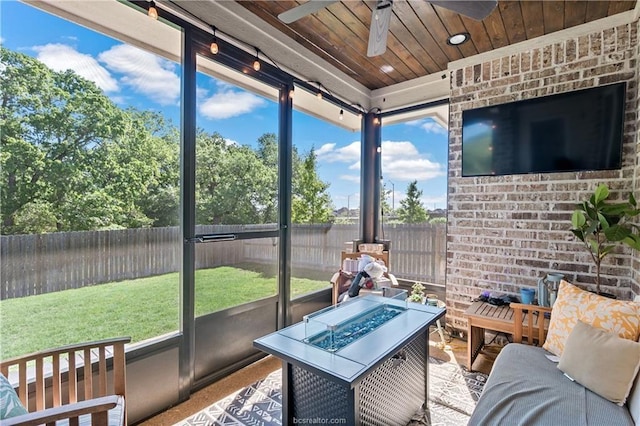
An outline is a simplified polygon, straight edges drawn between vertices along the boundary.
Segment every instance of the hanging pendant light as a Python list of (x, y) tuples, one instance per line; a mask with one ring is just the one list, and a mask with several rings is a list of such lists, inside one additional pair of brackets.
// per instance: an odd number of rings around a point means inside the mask
[(148, 16), (153, 19), (156, 20), (158, 19), (158, 13), (156, 7), (155, 2), (152, 0), (149, 5), (148, 12)]
[(213, 38), (210, 46), (210, 50), (212, 54), (216, 55), (219, 51), (219, 47), (217, 43), (216, 32), (216, 27), (214, 26), (212, 26), (213, 34)]

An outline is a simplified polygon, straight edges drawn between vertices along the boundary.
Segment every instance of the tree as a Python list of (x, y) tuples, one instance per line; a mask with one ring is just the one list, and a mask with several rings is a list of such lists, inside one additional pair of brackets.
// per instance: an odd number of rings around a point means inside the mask
[(142, 213), (152, 221), (152, 226), (156, 227), (175, 226), (179, 225), (180, 207), (180, 135), (178, 129), (160, 113), (151, 111), (139, 111), (131, 109), (129, 113), (149, 132), (151, 146), (148, 161), (153, 161), (154, 166), (152, 178), (148, 180), (145, 196), (139, 198), (136, 203)]
[(23, 54), (0, 48), (1, 63), (0, 76), (3, 92), (0, 102), (0, 123), (3, 129), (0, 141), (1, 155), (1, 173), (2, 233), (41, 232), (94, 229), (147, 225), (151, 222), (139, 209), (135, 202), (146, 192), (146, 184), (153, 175), (154, 162), (147, 159), (151, 150), (149, 134), (129, 113), (120, 109), (94, 84), (71, 71), (57, 72), (51, 70), (35, 59)]
[(391, 206), (388, 201), (388, 196), (392, 194), (392, 190), (387, 189), (386, 184), (387, 183), (383, 183), (381, 190), (380, 204), (381, 212), (382, 216), (386, 217), (390, 217), (394, 213)]
[(278, 144), (276, 135), (273, 133), (264, 133), (258, 140), (257, 156), (263, 163), (267, 175), (265, 177), (265, 185), (261, 203), (263, 207), (262, 214), (261, 223), (277, 223), (278, 218)]
[(277, 180), (272, 168), (265, 163), (264, 159), (272, 158), (268, 155), (260, 159), (258, 152), (249, 147), (229, 143), (218, 133), (208, 134), (199, 129), (196, 140), (196, 219), (198, 224), (233, 224), (264, 223), (266, 211), (271, 208), (277, 188)]
[(330, 196), (327, 192), (329, 184), (320, 180), (317, 174), (317, 158), (313, 147), (308, 155), (304, 158), (294, 178), (292, 201), (292, 223), (327, 223), (331, 221), (333, 209)]
[(401, 207), (397, 211), (399, 218), (405, 223), (420, 223), (427, 222), (429, 218), (426, 210), (421, 203), (420, 198), (423, 194), (423, 190), (418, 190), (417, 185), (417, 180), (415, 180), (409, 184), (407, 190), (407, 197), (400, 202)]

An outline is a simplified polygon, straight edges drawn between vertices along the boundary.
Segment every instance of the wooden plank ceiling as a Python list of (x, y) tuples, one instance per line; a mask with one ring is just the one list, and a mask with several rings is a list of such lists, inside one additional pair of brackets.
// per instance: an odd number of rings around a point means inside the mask
[[(474, 55), (633, 9), (637, 1), (547, 1), (509, 1), (499, 0), (498, 5), (488, 17), (480, 22), (431, 4), (425, 0), (396, 0), (393, 4), (393, 15), (391, 19), (386, 52), (380, 56), (370, 58), (366, 55), (372, 11), (377, 1), (363, 1), (349, 0), (336, 2), (313, 14), (302, 18), (288, 25), (281, 22), (277, 16), (305, 1), (273, 0), (269, 1), (238, 1), (242, 6), (317, 55), (323, 58), (371, 90), (446, 70), (448, 62)], [(472, 36), (470, 40), (458, 47), (447, 45), (447, 36), (466, 31)]]

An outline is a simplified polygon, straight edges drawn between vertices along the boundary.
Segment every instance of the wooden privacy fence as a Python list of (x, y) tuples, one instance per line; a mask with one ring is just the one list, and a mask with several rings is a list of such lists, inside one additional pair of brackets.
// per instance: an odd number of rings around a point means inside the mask
[[(182, 246), (179, 227), (166, 227), (24, 235), (0, 236), (0, 300), (52, 292), (104, 283), (164, 274), (179, 271), (182, 258)], [(444, 224), (403, 225), (385, 225), (385, 238), (391, 240), (391, 271), (399, 278), (440, 284), (444, 284), (446, 264), (446, 236)], [(291, 261), (294, 270), (304, 269), (329, 273), (340, 268), (340, 253), (345, 247), (345, 243), (356, 239), (360, 228), (356, 225), (293, 225)], [(196, 269), (204, 269), (224, 265), (236, 265), (243, 262), (277, 264), (278, 250), (277, 237), (201, 244), (196, 244)], [(199, 226), (196, 233), (228, 233), (260, 229), (260, 226)]]

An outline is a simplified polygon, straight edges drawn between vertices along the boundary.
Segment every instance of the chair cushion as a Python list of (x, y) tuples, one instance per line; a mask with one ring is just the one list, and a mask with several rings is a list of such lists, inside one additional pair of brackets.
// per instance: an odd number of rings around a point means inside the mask
[(0, 419), (5, 419), (19, 415), (23, 415), (28, 413), (20, 400), (13, 387), (4, 375), (0, 373)]
[(614, 333), (622, 338), (637, 341), (640, 334), (640, 304), (634, 302), (610, 299), (581, 289), (563, 280), (560, 284), (557, 299), (554, 304), (549, 326), (549, 330), (543, 348), (561, 357), (567, 339), (578, 320), (600, 329)]
[(640, 366), (640, 343), (618, 337), (615, 333), (606, 332), (582, 322), (578, 321), (566, 341), (564, 349), (558, 365), (559, 369), (578, 382), (593, 392), (619, 405), (624, 405)]

